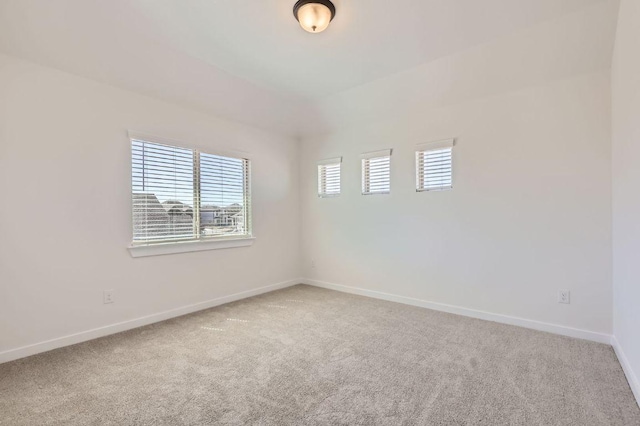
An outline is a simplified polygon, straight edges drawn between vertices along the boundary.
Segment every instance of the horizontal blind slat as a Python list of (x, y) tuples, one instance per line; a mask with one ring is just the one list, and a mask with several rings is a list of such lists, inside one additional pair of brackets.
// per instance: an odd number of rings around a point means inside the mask
[(371, 194), (382, 194), (390, 192), (390, 156), (385, 156), (381, 157), (362, 158), (362, 193), (366, 195)]
[[(194, 240), (201, 237), (250, 234), (250, 213), (249, 174), (250, 166), (248, 160), (202, 153), (193, 150), (137, 140), (132, 140), (132, 162), (133, 238), (134, 242), (156, 242)], [(196, 218), (197, 206), (200, 206), (200, 216)], [(196, 176), (200, 177), (195, 183)], [(196, 157), (199, 161), (193, 162)]]
[(332, 164), (318, 164), (318, 196), (335, 195), (339, 195), (340, 191), (340, 187), (341, 163), (336, 163)]
[(418, 191), (424, 191), (444, 189), (450, 189), (452, 186), (452, 147), (442, 148), (442, 149), (419, 151), (416, 154), (416, 167), (417, 171), (416, 175), (417, 183), (416, 187)]

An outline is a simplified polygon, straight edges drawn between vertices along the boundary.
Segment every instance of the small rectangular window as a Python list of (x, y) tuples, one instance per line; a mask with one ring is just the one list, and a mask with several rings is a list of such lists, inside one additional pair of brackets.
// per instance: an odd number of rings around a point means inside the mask
[(228, 157), (204, 153), (200, 151), (131, 138), (132, 160), (133, 245), (185, 241), (195, 241), (225, 237), (243, 237), (251, 235), (249, 178), (250, 180), (250, 164), (248, 159)]
[(341, 189), (341, 157), (331, 159), (323, 160), (318, 163), (318, 197), (324, 197), (336, 196), (340, 195)]
[(362, 195), (381, 194), (386, 194), (390, 193), (390, 166), (391, 150), (385, 150), (362, 154)]
[(452, 151), (454, 140), (446, 140), (419, 146), (416, 152), (416, 190), (420, 192), (425, 191), (446, 190), (453, 188), (452, 173)]

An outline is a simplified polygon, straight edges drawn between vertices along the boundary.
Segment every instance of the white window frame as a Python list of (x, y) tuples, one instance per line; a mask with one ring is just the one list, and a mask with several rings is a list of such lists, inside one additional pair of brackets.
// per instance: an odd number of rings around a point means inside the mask
[[(416, 192), (424, 192), (445, 191), (453, 189), (454, 181), (454, 151), (455, 139), (447, 139), (418, 145), (415, 154), (416, 180)], [(425, 169), (421, 165), (424, 161), (423, 156), (432, 151), (439, 151), (449, 149), (450, 151), (450, 173), (451, 177), (449, 185), (444, 185), (429, 187), (425, 187), (424, 182)]]
[[(334, 158), (331, 158), (318, 161), (317, 166), (318, 197), (323, 198), (338, 197), (341, 193), (342, 186), (341, 177), (341, 169), (342, 157), (338, 157)], [(327, 177), (326, 179), (327, 168), (338, 166), (338, 172), (337, 183), (338, 187), (337, 191), (329, 191), (327, 188)]]
[[(186, 239), (147, 241), (132, 241), (128, 248), (132, 257), (141, 257), (219, 249), (251, 246), (255, 240), (252, 231), (251, 184), (251, 159), (243, 152), (214, 152), (190, 147), (179, 141), (129, 131), (129, 153), (131, 182), (129, 190), (133, 196), (133, 167), (131, 147), (134, 141), (138, 141), (166, 145), (194, 151), (194, 160), (198, 158), (198, 162), (194, 162), (194, 168), (198, 169), (194, 175), (194, 181), (199, 178), (199, 157), (201, 153), (206, 154), (245, 160), (246, 164), (244, 198), (246, 217), (245, 225), (248, 233), (235, 235), (211, 236), (201, 236), (197, 226), (198, 232), (194, 232), (194, 237)], [(194, 183), (194, 199), (200, 200), (199, 189), (200, 185), (199, 181)], [(194, 208), (194, 215), (199, 225), (199, 204), (198, 208)], [(132, 222), (133, 220), (133, 199), (129, 210)], [(133, 221), (130, 226), (133, 232)]]
[[(361, 191), (362, 195), (383, 195), (390, 194), (391, 190), (391, 159), (392, 149), (386, 149), (377, 151), (369, 152), (361, 154), (361, 173), (362, 177), (361, 182)], [(381, 158), (388, 158), (388, 189), (383, 191), (371, 191), (370, 172), (370, 160)]]

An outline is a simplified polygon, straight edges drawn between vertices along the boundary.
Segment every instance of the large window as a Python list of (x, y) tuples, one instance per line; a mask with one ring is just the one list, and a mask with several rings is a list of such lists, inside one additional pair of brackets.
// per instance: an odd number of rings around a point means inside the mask
[(189, 149), (131, 138), (132, 160), (133, 245), (142, 245), (171, 242), (208, 240), (247, 237), (251, 236), (250, 199), (250, 164), (249, 159), (220, 156)]
[(318, 163), (318, 197), (328, 197), (340, 195), (341, 187), (341, 157), (337, 158), (323, 160)]
[(366, 195), (377, 194), (386, 194), (390, 193), (390, 172), (391, 150), (384, 150), (363, 154), (362, 157), (362, 194)]
[(427, 144), (421, 145), (416, 152), (416, 191), (423, 191), (446, 190), (453, 188), (452, 163), (452, 151), (454, 140), (445, 140)]

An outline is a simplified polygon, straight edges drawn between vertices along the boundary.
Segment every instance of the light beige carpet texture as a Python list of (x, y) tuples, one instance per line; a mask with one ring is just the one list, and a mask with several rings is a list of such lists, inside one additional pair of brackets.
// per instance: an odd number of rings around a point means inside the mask
[(640, 412), (611, 346), (306, 286), (300, 285), (111, 336), (0, 365), (0, 425), (497, 425), (640, 425)]

